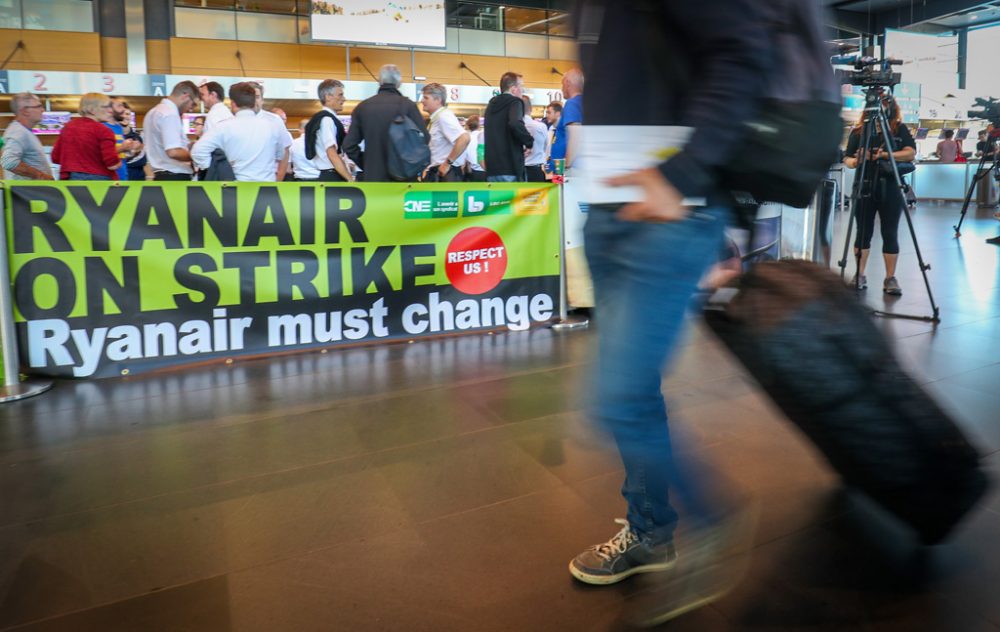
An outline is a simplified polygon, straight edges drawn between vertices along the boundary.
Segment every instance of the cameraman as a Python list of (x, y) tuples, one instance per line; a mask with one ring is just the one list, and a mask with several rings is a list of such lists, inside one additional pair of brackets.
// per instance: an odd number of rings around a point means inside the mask
[[(855, 242), (855, 255), (860, 257), (855, 283), (860, 290), (868, 287), (865, 271), (870, 251), (876, 212), (879, 216), (886, 272), (883, 290), (887, 295), (900, 296), (902, 291), (895, 277), (895, 273), (899, 250), (898, 237), (898, 227), (904, 203), (893, 174), (880, 130), (867, 157), (869, 162), (862, 188), (862, 195), (856, 212), (858, 233)], [(882, 106), (886, 113), (892, 136), (893, 156), (897, 162), (912, 162), (916, 154), (915, 142), (909, 130), (901, 121), (901, 111), (891, 95), (884, 95), (882, 99)], [(856, 169), (864, 158), (861, 154), (862, 133), (866, 114), (862, 114), (851, 132), (844, 162), (848, 168)]]

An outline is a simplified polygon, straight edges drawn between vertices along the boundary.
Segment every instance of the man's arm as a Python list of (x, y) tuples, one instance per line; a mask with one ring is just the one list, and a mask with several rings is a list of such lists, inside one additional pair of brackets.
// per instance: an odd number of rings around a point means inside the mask
[(362, 153), (360, 150), (360, 144), (362, 141), (360, 113), (357, 108), (352, 114), (350, 127), (344, 141), (344, 151), (349, 158), (362, 169), (364, 169)]
[(713, 171), (731, 157), (741, 139), (740, 130), (754, 113), (771, 50), (766, 18), (755, 0), (717, 0), (711, 3), (659, 2), (664, 21), (670, 24), (674, 31), (684, 33), (687, 57), (700, 60), (698, 81), (692, 82), (683, 105), (684, 118), (679, 124), (693, 128), (692, 137), (680, 153), (655, 168), (645, 169), (607, 180), (608, 186), (637, 186), (643, 189), (643, 200), (623, 206), (617, 215), (623, 220), (653, 222), (679, 221), (687, 217), (690, 211), (682, 204), (686, 197), (700, 197), (709, 193), (714, 183)]
[(526, 127), (523, 118), (523, 104), (517, 104), (521, 107), (513, 107), (509, 108), (508, 129), (514, 138), (517, 141), (526, 148), (532, 148), (534, 140), (531, 134)]
[(155, 133), (159, 133), (159, 140), (167, 156), (172, 159), (181, 162), (189, 162), (192, 160), (188, 145), (185, 141), (182, 145), (179, 140), (184, 138), (180, 118), (167, 117), (161, 116)]
[(290, 154), (289, 150), (286, 146), (282, 151), (282, 156), (278, 162), (276, 174), (276, 178), (278, 182), (283, 181), (288, 169)]
[(714, 169), (729, 160), (741, 139), (739, 132), (758, 107), (757, 101), (773, 48), (770, 42), (766, 18), (756, 0), (719, 0), (710, 3), (660, 2), (664, 20), (669, 22), (673, 31), (683, 32), (688, 58), (700, 60), (697, 81), (692, 81), (683, 107), (684, 118), (679, 124), (694, 128), (692, 136), (682, 152), (659, 166), (660, 172), (687, 197), (704, 196), (712, 185)]
[(339, 152), (336, 142), (335, 125), (333, 120), (329, 117), (324, 117), (321, 121), (317, 139), (321, 147), (324, 147), (325, 155), (331, 164), (333, 169), (343, 178), (347, 181), (351, 181), (351, 174)]
[(23, 146), (21, 142), (15, 135), (6, 140), (0, 160), (0, 164), (2, 168), (20, 176), (37, 180), (53, 180), (51, 173), (43, 171), (29, 165), (23, 161)]
[(332, 165), (334, 170), (343, 178), (347, 181), (351, 181), (352, 179), (351, 173), (343, 159), (337, 150), (336, 144), (326, 149), (327, 156)]
[(190, 151), (190, 159), (198, 169), (208, 169), (211, 164), (211, 155), (214, 150), (221, 147), (219, 139), (218, 127), (204, 134), (192, 147)]

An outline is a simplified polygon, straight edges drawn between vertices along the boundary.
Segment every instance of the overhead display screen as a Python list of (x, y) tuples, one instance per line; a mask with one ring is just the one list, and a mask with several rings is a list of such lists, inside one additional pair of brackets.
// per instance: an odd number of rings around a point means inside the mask
[(444, 1), (434, 2), (415, 0), (398, 0), (394, 2), (382, 0), (311, 0), (311, 38), (318, 40), (407, 46), (444, 48), (446, 44), (446, 17)]

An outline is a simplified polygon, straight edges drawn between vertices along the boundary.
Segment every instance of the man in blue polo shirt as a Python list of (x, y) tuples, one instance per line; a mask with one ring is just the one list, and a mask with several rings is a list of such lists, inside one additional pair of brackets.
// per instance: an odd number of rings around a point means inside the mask
[(580, 125), (583, 121), (583, 97), (584, 75), (580, 69), (571, 69), (564, 74), (562, 81), (563, 96), (567, 99), (563, 106), (562, 113), (556, 126), (551, 152), (551, 160), (566, 159), (567, 168), (572, 162), (572, 156), (568, 155), (568, 138), (567, 127), (571, 125)]

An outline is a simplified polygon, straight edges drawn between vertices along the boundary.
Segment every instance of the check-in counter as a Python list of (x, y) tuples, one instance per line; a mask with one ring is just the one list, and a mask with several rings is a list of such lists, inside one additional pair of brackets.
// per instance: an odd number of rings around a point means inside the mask
[(927, 199), (963, 201), (971, 184), (978, 162), (962, 163), (942, 163), (935, 161), (925, 161), (917, 163), (915, 172), (911, 176), (911, 183), (918, 199)]

